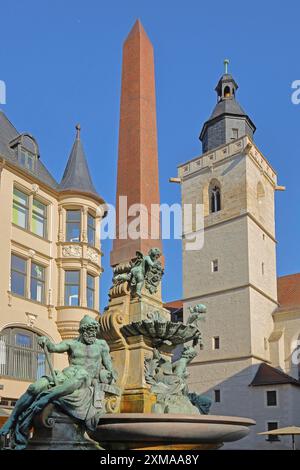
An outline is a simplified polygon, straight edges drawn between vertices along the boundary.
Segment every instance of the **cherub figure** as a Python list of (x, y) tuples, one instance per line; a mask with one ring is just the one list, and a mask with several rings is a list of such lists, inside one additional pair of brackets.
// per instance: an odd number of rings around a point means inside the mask
[[(146, 279), (147, 281), (147, 289), (152, 293), (156, 291), (157, 286), (161, 279), (163, 273), (163, 269), (159, 260), (161, 256), (161, 251), (157, 248), (153, 248), (149, 250), (148, 255), (144, 256), (142, 252), (138, 251), (136, 253), (136, 257), (131, 263), (130, 269), (128, 273), (120, 274), (116, 275), (113, 280), (114, 284), (116, 284), (121, 281), (128, 281), (132, 290), (132, 294), (137, 296), (140, 300), (142, 297), (142, 289)], [(151, 279), (151, 275), (150, 275), (152, 268), (155, 270), (155, 279)], [(158, 276), (158, 270), (161, 273)]]

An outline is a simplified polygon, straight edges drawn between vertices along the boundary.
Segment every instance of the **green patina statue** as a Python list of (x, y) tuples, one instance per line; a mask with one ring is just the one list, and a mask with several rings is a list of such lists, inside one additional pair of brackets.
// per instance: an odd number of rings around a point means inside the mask
[(83, 424), (87, 429), (94, 430), (98, 423), (100, 416), (106, 412), (105, 405), (105, 392), (115, 395), (120, 395), (120, 390), (114, 385), (116, 374), (113, 368), (108, 345), (105, 340), (97, 339), (99, 326), (98, 322), (86, 314), (80, 322), (79, 335), (76, 339), (65, 340), (58, 344), (53, 343), (45, 337), (39, 338), (39, 344), (50, 352), (68, 353), (69, 366), (62, 371), (53, 371), (53, 377), (44, 376), (31, 385), (17, 402), (11, 416), (0, 430), (0, 437), (10, 434), (15, 444), (15, 449), (24, 449), (27, 445), (29, 433), (32, 426), (33, 418), (43, 410), (48, 404), (52, 403), (56, 405), (67, 414)]
[(152, 412), (157, 413), (169, 413), (192, 414), (208, 414), (212, 402), (209, 397), (189, 392), (188, 387), (186, 382), (189, 375), (187, 368), (190, 363), (197, 355), (196, 349), (192, 346), (185, 346), (181, 356), (177, 361), (173, 362), (163, 357), (157, 349), (154, 350), (153, 357), (145, 360), (145, 374), (146, 382), (151, 385), (151, 392), (156, 395), (156, 402), (153, 406)]
[[(181, 344), (187, 341), (192, 341), (192, 346), (184, 346), (180, 358), (172, 363), (168, 357), (164, 357), (158, 349), (154, 349), (152, 357), (145, 359), (145, 377), (146, 381), (151, 387), (151, 392), (156, 395), (156, 402), (153, 406), (152, 412), (159, 413), (208, 414), (212, 401), (209, 397), (188, 391), (187, 380), (189, 375), (188, 370), (188, 366), (197, 355), (196, 348), (201, 341), (201, 334), (198, 325), (198, 320), (204, 320), (204, 315), (206, 312), (206, 306), (200, 304), (189, 308), (190, 314), (187, 321), (187, 326), (180, 323), (174, 323), (164, 320), (164, 323), (155, 316), (152, 320), (154, 326), (158, 321), (160, 325), (167, 325), (166, 331), (171, 332), (174, 330), (173, 325), (178, 329), (167, 338), (170, 344), (180, 344), (180, 336), (181, 338)], [(166, 329), (161, 329), (155, 334), (161, 339)], [(164, 344), (157, 342), (158, 346)]]
[(127, 280), (129, 284), (132, 296), (137, 296), (140, 300), (142, 297), (142, 289), (144, 285), (148, 291), (152, 294), (156, 292), (164, 272), (159, 258), (161, 257), (161, 251), (157, 248), (153, 248), (149, 250), (148, 255), (143, 255), (143, 253), (139, 251), (136, 252), (136, 258), (131, 261), (130, 265), (125, 273), (115, 275), (113, 279), (114, 286)]

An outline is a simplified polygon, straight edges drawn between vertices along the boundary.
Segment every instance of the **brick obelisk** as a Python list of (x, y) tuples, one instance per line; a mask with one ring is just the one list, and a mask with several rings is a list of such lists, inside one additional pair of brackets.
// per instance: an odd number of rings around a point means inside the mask
[[(159, 213), (151, 209), (151, 204), (160, 204), (159, 191), (158, 158), (157, 139), (155, 85), (153, 47), (140, 21), (137, 20), (124, 43), (123, 50), (122, 80), (120, 114), (118, 165), (116, 202), (116, 236), (111, 254), (111, 265), (114, 266), (132, 259), (138, 250), (146, 254), (150, 248), (157, 247), (161, 249)], [(148, 227), (142, 228), (140, 238), (132, 240), (128, 236), (128, 227), (134, 216), (129, 217), (120, 197), (127, 196), (127, 209), (134, 204), (140, 204), (142, 217), (148, 220)], [(157, 238), (152, 238), (154, 233)]]
[[(138, 19), (123, 45), (123, 59), (119, 143), (116, 212), (117, 212), (117, 231), (111, 254), (111, 264), (115, 274), (127, 272), (131, 265), (131, 260), (136, 257), (137, 250), (147, 255), (150, 248), (161, 248), (159, 211), (153, 211), (152, 205), (159, 205), (158, 157), (157, 142), (155, 85), (153, 47)], [(122, 412), (139, 413), (150, 412), (155, 399), (145, 379), (144, 360), (153, 353), (149, 339), (143, 335), (123, 336), (122, 327), (131, 323), (149, 319), (154, 312), (169, 319), (169, 312), (163, 307), (160, 284), (156, 291), (151, 291), (144, 286), (141, 297), (131, 294), (129, 283), (125, 280), (120, 283), (114, 283), (109, 292), (109, 305), (100, 319), (101, 338), (107, 339), (118, 375), (117, 385), (122, 389), (122, 396), (114, 409)], [(149, 223), (140, 230), (140, 236), (135, 239), (126, 236), (131, 223), (137, 215), (128, 216), (128, 211), (133, 205)], [(124, 197), (127, 197), (126, 203), (127, 209), (123, 207)]]

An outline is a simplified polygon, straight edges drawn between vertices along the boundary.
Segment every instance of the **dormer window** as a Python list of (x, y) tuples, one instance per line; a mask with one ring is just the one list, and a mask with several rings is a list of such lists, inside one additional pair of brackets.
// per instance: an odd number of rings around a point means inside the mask
[(39, 155), (38, 146), (34, 138), (28, 134), (21, 134), (10, 142), (10, 147), (14, 149), (16, 153), (16, 157), (20, 165), (33, 173), (36, 169), (36, 162)]
[(19, 153), (20, 153), (20, 161), (21, 165), (31, 171), (34, 171), (35, 169), (35, 156), (29, 152), (22, 148), (21, 149)]

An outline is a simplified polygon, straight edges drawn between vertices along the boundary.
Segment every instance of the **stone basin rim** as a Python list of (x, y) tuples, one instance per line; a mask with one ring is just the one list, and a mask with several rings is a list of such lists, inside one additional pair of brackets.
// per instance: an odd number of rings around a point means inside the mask
[(186, 423), (191, 422), (191, 423), (216, 424), (225, 424), (241, 426), (251, 426), (257, 424), (254, 420), (250, 418), (239, 417), (235, 416), (209, 415), (203, 415), (195, 416), (197, 415), (174, 414), (165, 414), (143, 413), (115, 413), (111, 414), (106, 414), (101, 417), (99, 421), (98, 426), (104, 425), (109, 423), (144, 422), (182, 422)]

